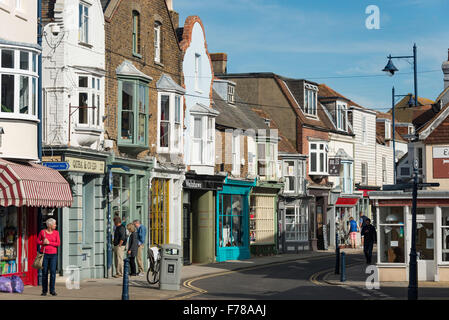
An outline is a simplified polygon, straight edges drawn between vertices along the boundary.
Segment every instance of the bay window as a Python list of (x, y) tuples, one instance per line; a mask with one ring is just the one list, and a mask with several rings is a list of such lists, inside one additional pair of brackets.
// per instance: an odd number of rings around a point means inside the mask
[(283, 172), (284, 170), (283, 174), (285, 179), (285, 183), (284, 192), (287, 193), (293, 193), (296, 191), (295, 174), (295, 161), (284, 161)]
[(203, 135), (202, 131), (203, 127), (202, 122), (202, 117), (194, 117), (194, 126), (193, 147), (193, 152), (192, 156), (193, 156), (192, 162), (195, 164), (199, 164), (203, 163)]
[(79, 75), (78, 78), (78, 102), (77, 106), (79, 107), (77, 111), (78, 113), (78, 125), (83, 126), (87, 126), (91, 128), (98, 127), (100, 126), (100, 122), (101, 112), (100, 114), (101, 104), (100, 79), (94, 76), (88, 75)]
[(327, 143), (317, 142), (311, 142), (309, 145), (309, 174), (313, 174), (326, 175), (328, 174), (328, 166), (327, 161), (328, 157), (327, 152), (328, 154), (328, 148)]
[(159, 115), (158, 122), (158, 144), (159, 152), (171, 153), (180, 151), (182, 147), (181, 145), (182, 139), (182, 118), (183, 120), (181, 101), (181, 96), (174, 93), (159, 93), (158, 98), (159, 102), (158, 115)]
[(36, 60), (37, 55), (35, 52), (11, 48), (0, 48), (0, 86), (1, 90), (0, 101), (1, 108), (0, 113), (4, 115), (9, 115), (13, 117), (36, 119), (37, 115), (37, 81), (38, 77), (37, 73)]
[(119, 138), (118, 140), (119, 146), (131, 146), (148, 147), (148, 139), (147, 135), (148, 129), (149, 91), (148, 83), (137, 79), (119, 79)]
[(276, 179), (276, 170), (277, 148), (277, 144), (270, 142), (258, 142), (258, 175), (266, 179)]
[(404, 216), (403, 207), (380, 207), (379, 226), (379, 232), (380, 236), (378, 241), (380, 260), (381, 263), (405, 263), (405, 245)]

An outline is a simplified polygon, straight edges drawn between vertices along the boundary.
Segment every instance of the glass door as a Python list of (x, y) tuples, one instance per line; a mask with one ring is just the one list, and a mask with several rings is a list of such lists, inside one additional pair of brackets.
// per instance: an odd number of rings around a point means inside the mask
[(417, 254), (418, 270), (418, 281), (434, 281), (435, 275), (434, 233), (434, 222), (419, 222), (418, 220), (417, 225), (416, 250)]

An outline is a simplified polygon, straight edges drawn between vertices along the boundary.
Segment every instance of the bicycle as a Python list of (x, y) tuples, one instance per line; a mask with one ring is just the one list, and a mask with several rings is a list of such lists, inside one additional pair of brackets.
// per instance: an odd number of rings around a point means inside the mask
[(148, 250), (148, 257), (150, 261), (150, 265), (146, 276), (148, 283), (152, 285), (158, 283), (160, 279), (160, 275), (161, 255), (161, 247), (157, 246), (158, 250), (158, 256), (156, 260), (155, 260), (154, 256), (154, 252), (150, 247)]

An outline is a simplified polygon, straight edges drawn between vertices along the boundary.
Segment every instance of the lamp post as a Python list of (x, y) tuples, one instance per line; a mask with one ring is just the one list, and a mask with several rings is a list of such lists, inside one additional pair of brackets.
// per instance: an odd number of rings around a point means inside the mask
[(112, 224), (110, 199), (112, 192), (113, 184), (112, 173), (112, 169), (117, 168), (123, 169), (124, 171), (129, 172), (130, 168), (124, 165), (107, 165), (108, 173), (108, 184), (107, 188), (108, 192), (108, 201), (107, 199), (108, 207), (108, 219), (107, 232), (108, 230), (107, 239), (107, 277), (112, 276)]

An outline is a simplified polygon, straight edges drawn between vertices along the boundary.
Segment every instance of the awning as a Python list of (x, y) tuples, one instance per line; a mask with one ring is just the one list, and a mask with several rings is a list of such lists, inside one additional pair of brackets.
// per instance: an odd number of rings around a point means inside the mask
[(0, 206), (14, 206), (19, 207), (23, 206), (36, 207), (71, 207), (73, 200), (71, 190), (67, 181), (62, 177), (58, 171), (36, 164), (29, 162), (25, 162), (20, 164), (0, 159)]
[(339, 197), (335, 205), (338, 206), (355, 206), (357, 203), (359, 199), (360, 198), (345, 198)]

